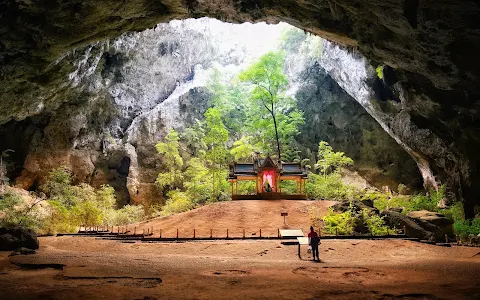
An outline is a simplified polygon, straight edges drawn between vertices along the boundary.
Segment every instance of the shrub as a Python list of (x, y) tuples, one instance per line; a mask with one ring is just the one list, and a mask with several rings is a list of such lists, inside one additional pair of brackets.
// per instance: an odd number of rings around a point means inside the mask
[(343, 184), (341, 180), (341, 175), (338, 173), (333, 173), (325, 176), (318, 175), (314, 174), (309, 174), (309, 179), (306, 184), (306, 191), (308, 196), (312, 198), (320, 199), (339, 200), (345, 200), (350, 199), (354, 197), (358, 194), (358, 190), (354, 187)]
[(125, 225), (142, 221), (146, 219), (144, 207), (140, 205), (126, 205), (121, 209), (114, 211), (114, 219), (111, 224), (104, 224), (107, 225)]
[(254, 195), (256, 191), (256, 183), (253, 181), (239, 181), (238, 184), (238, 194), (243, 195)]
[(100, 209), (94, 201), (89, 200), (82, 202), (72, 208), (71, 213), (73, 218), (72, 221), (78, 225), (93, 226), (100, 225), (102, 224), (103, 216), (102, 210)]
[(333, 234), (345, 235), (349, 235), (353, 234), (356, 222), (353, 211), (349, 210), (343, 213), (335, 213), (330, 207), (328, 214), (325, 216), (323, 218), (324, 225), (327, 232)]
[(420, 194), (414, 196), (409, 200), (408, 210), (419, 210), (438, 211), (438, 204), (441, 200), (445, 198), (445, 186), (443, 185), (436, 191), (432, 189), (426, 195)]
[(389, 227), (385, 225), (384, 218), (376, 214), (365, 208), (362, 211), (363, 220), (367, 226), (369, 230), (370, 233), (375, 236), (376, 235), (387, 235)]
[(72, 172), (65, 167), (60, 167), (51, 171), (50, 171), (47, 177), (46, 182), (42, 187), (42, 188), (50, 199), (53, 200), (58, 201), (68, 208), (72, 207), (76, 204), (77, 198), (75, 194), (75, 190), (72, 185)]
[(114, 208), (116, 204), (115, 189), (112, 187), (108, 185), (101, 185), (101, 187), (100, 188), (96, 190), (96, 201), (100, 209), (104, 211)]
[(168, 193), (168, 199), (165, 205), (162, 209), (161, 215), (166, 216), (173, 214), (184, 212), (193, 209), (194, 205), (191, 199), (187, 193), (177, 190), (173, 190)]
[(296, 185), (295, 181), (285, 180), (281, 181), (281, 187), (282, 193), (293, 194), (297, 194)]
[(468, 220), (459, 220), (454, 223), (454, 230), (456, 234), (460, 235), (460, 238), (463, 240), (467, 238), (471, 235), (477, 236), (480, 232), (480, 219), (476, 218), (478, 219)]
[(48, 201), (47, 216), (44, 218), (38, 231), (41, 234), (45, 234), (52, 235), (56, 234), (60, 232), (67, 232), (65, 233), (74, 232), (77, 228), (77, 222), (73, 218), (69, 210), (58, 201)]
[(440, 209), (437, 211), (445, 215), (446, 217), (455, 222), (464, 220), (464, 215), (463, 204), (460, 202), (456, 202), (448, 208), (444, 209)]
[(0, 227), (12, 227), (19, 226), (36, 230), (41, 220), (34, 203), (31, 204), (27, 203), (23, 197), (13, 191), (8, 191), (0, 196)]
[(407, 186), (401, 183), (398, 186), (397, 190), (400, 195), (407, 195), (409, 192), (409, 190)]
[(410, 204), (409, 203), (410, 197), (408, 196), (395, 196), (389, 199), (386, 195), (376, 192), (379, 194), (384, 196), (382, 197), (377, 197), (374, 199), (374, 207), (381, 211), (382, 210), (389, 209), (395, 207), (400, 207), (404, 209), (402, 212), (407, 213)]

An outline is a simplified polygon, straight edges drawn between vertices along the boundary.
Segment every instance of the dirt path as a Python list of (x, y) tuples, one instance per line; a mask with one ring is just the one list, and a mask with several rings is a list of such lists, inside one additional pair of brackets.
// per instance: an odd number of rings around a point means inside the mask
[[(166, 217), (153, 219), (139, 224), (129, 226), (130, 231), (137, 226), (137, 232), (153, 228), (155, 235), (159, 234), (162, 228), (162, 236), (171, 237), (175, 237), (177, 227), (181, 237), (192, 237), (194, 228), (197, 236), (209, 237), (211, 228), (214, 236), (225, 236), (227, 228), (229, 231), (229, 236), (239, 236), (243, 235), (243, 229), (246, 229), (246, 236), (259, 235), (259, 230), (262, 229), (262, 236), (276, 236), (278, 228), (302, 228), (306, 233), (311, 224), (310, 217), (310, 213), (313, 209), (318, 214), (326, 214), (329, 206), (334, 205), (335, 201), (303, 201), (281, 200), (248, 200), (243, 201), (231, 201), (215, 203), (192, 210), (187, 212)], [(284, 221), (281, 212), (288, 212), (287, 222), (287, 226), (284, 226)]]
[(321, 263), (311, 262), (304, 248), (302, 261), (296, 255), (297, 246), (284, 246), (278, 241), (225, 241), (170, 243), (123, 243), (84, 237), (41, 237), (41, 248), (36, 255), (7, 257), (8, 253), (0, 252), (0, 299), (7, 299), (480, 299), (480, 252), (478, 248), (455, 247), (447, 248), (400, 240), (385, 241), (327, 240), (321, 244)]

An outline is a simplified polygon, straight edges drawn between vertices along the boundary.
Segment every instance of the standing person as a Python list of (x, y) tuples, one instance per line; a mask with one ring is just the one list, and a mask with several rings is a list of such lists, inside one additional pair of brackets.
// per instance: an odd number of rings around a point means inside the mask
[(320, 239), (317, 232), (315, 232), (313, 226), (311, 226), (310, 229), (310, 231), (308, 235), (309, 241), (309, 245), (311, 246), (312, 250), (313, 259), (315, 262), (315, 258), (316, 256), (319, 262), (320, 260), (319, 255), (319, 251), (318, 247), (320, 243)]

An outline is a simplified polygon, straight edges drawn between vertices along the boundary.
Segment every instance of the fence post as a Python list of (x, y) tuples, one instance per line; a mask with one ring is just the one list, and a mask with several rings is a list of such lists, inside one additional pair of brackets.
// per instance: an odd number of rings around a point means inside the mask
[(338, 228), (335, 228), (335, 235), (338, 236)]
[(229, 238), (229, 232), (227, 227), (227, 238)]
[(213, 236), (212, 234), (213, 230), (211, 228), (210, 231), (210, 238), (214, 237)]
[(262, 236), (262, 231), (260, 227), (260, 231), (259, 233), (260, 235), (260, 239)]
[(196, 236), (196, 231), (194, 227), (193, 232), (193, 237), (195, 240)]
[(448, 243), (449, 241), (448, 236), (449, 235), (445, 234), (445, 243)]
[(160, 235), (159, 237), (161, 240), (162, 236), (162, 229), (160, 229)]
[(176, 232), (176, 237), (178, 240), (179, 235), (179, 231), (177, 227)]
[(243, 239), (245, 239), (245, 229), (243, 229)]
[(278, 227), (277, 231), (278, 235), (278, 238), (280, 238), (280, 229)]
[(404, 224), (403, 229), (403, 234), (406, 235), (406, 227)]

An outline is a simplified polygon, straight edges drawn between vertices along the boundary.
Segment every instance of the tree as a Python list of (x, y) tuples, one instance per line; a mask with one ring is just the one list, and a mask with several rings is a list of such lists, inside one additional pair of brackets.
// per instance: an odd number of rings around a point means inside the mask
[(53, 201), (58, 201), (62, 205), (69, 209), (76, 205), (78, 201), (78, 197), (79, 191), (72, 186), (72, 172), (65, 166), (61, 166), (61, 167), (54, 169), (49, 172), (45, 183), (42, 187), (43, 191), (45, 191), (49, 199)]
[(233, 155), (234, 159), (237, 161), (243, 159), (251, 159), (255, 149), (254, 147), (250, 142), (252, 138), (251, 136), (243, 136), (242, 138), (234, 142), (233, 147), (230, 151), (231, 155)]
[(183, 177), (181, 170), (183, 166), (183, 160), (179, 153), (179, 134), (173, 129), (171, 129), (165, 138), (165, 142), (160, 142), (156, 144), (156, 148), (158, 153), (162, 156), (163, 162), (166, 168), (166, 172), (162, 172), (158, 174), (156, 182), (163, 190), (166, 186), (171, 191), (175, 185), (180, 184)]
[[(256, 129), (263, 130), (264, 133), (272, 133), (276, 142), (278, 160), (281, 160), (281, 137), (283, 134), (283, 140), (287, 140), (290, 137), (298, 134), (297, 126), (304, 123), (303, 114), (296, 109), (296, 104), (294, 99), (286, 96), (285, 93), (288, 87), (288, 81), (286, 76), (283, 72), (284, 58), (282, 52), (270, 52), (261, 57), (258, 62), (255, 63), (239, 75), (239, 79), (243, 82), (249, 83), (252, 87), (249, 99), (251, 105), (249, 114), (251, 129)], [(271, 120), (266, 119), (263, 112), (265, 112), (270, 116)]]
[(199, 158), (193, 158), (188, 161), (186, 170), (184, 174), (185, 176), (185, 180), (184, 185), (186, 189), (187, 194), (192, 198), (194, 203), (204, 203), (212, 193), (212, 186), (211, 179), (209, 175), (210, 171), (206, 168), (203, 161)]
[(262, 105), (270, 114), (273, 121), (275, 132), (275, 136), (277, 147), (278, 160), (281, 160), (281, 151), (276, 118), (276, 107), (288, 85), (287, 77), (283, 73), (283, 55), (279, 53), (270, 52), (261, 57), (259, 61), (251, 66), (245, 71), (239, 75), (240, 80), (246, 82), (252, 83), (254, 87), (250, 96), (250, 100), (256, 104)]
[(318, 161), (316, 165), (316, 169), (321, 169), (324, 177), (326, 176), (328, 170), (335, 172), (339, 170), (341, 166), (342, 167), (353, 165), (353, 160), (350, 158), (344, 155), (344, 152), (334, 152), (332, 147), (328, 143), (324, 141), (320, 141), (318, 151)]
[(242, 131), (244, 123), (238, 121), (246, 119), (245, 101), (248, 97), (245, 88), (241, 85), (237, 84), (238, 80), (226, 81), (223, 74), (219, 70), (215, 68), (209, 81), (207, 87), (212, 96), (211, 100), (209, 104), (219, 110), (221, 114), (223, 122), (230, 132), (236, 133)]
[(205, 136), (205, 130), (203, 127), (203, 123), (197, 119), (196, 119), (194, 124), (191, 126), (186, 128), (181, 134), (181, 139), (185, 141), (189, 150), (191, 151), (192, 155), (196, 157), (204, 155), (206, 147), (206, 144), (204, 140)]
[(210, 169), (212, 176), (212, 188), (213, 200), (216, 199), (217, 194), (216, 187), (217, 176), (225, 162), (227, 152), (225, 145), (228, 140), (228, 131), (225, 127), (221, 119), (221, 115), (219, 110), (215, 108), (209, 108), (205, 113), (205, 126), (206, 130), (205, 141), (208, 148), (205, 156), (210, 162)]

